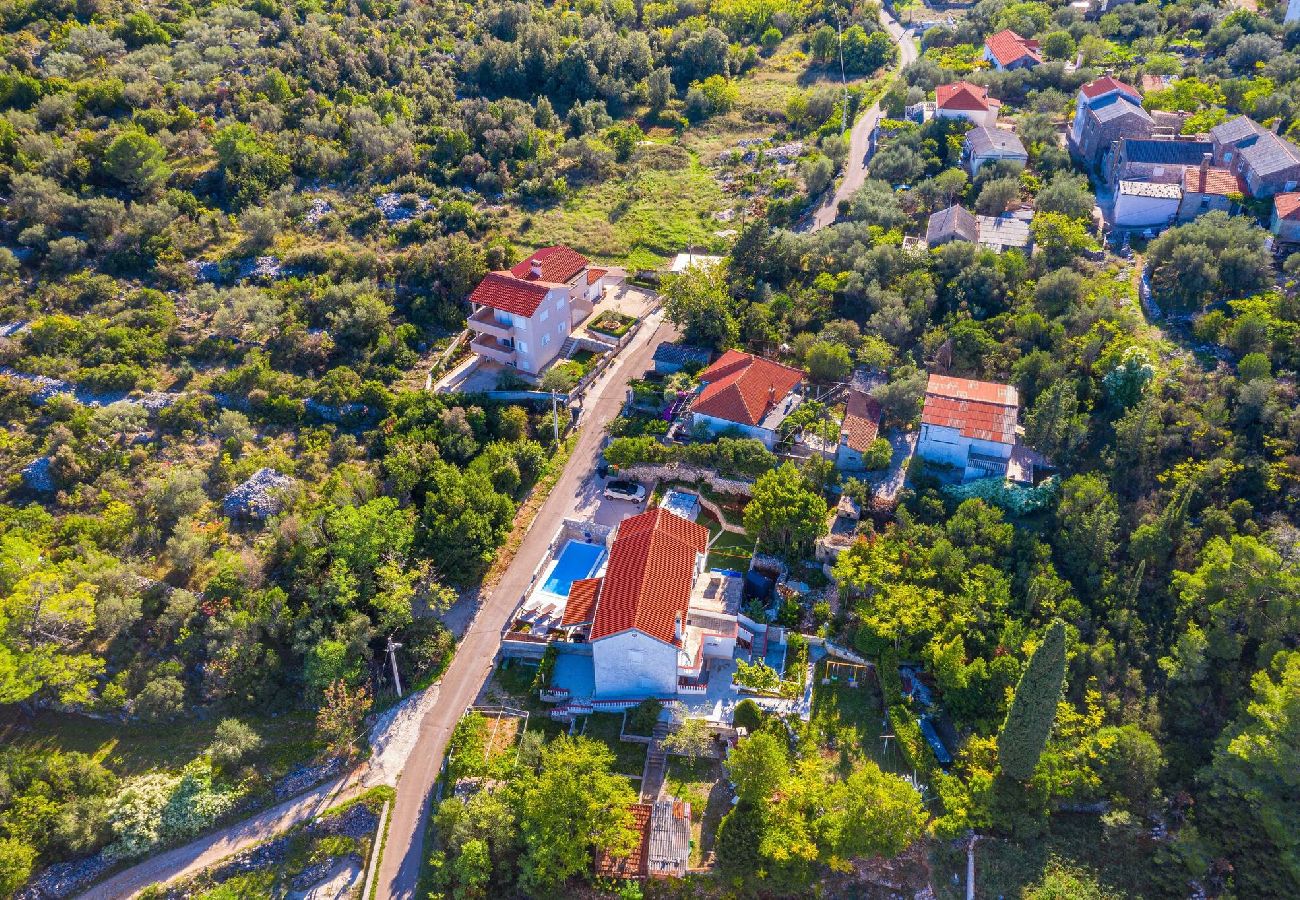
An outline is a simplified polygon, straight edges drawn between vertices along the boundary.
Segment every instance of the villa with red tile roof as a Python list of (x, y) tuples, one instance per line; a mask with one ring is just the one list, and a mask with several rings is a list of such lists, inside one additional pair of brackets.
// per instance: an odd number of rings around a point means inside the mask
[(606, 285), (613, 282), (607, 270), (593, 267), (584, 256), (565, 246), (554, 246), (540, 249), (510, 269), (490, 272), (468, 296), (472, 309), (466, 325), (475, 334), (469, 348), (481, 358), (511, 367), (529, 375), (538, 375), (556, 359), (573, 328), (590, 316)]
[(916, 455), (928, 461), (950, 465), (961, 471), (964, 480), (999, 476), (1032, 484), (1034, 467), (1044, 462), (1040, 456), (1021, 443), (1018, 437), (1019, 398), (1017, 390), (1012, 386), (941, 375), (931, 374), (927, 383)]
[(984, 59), (999, 71), (1031, 68), (1043, 62), (1038, 40), (1024, 38), (1012, 30), (1006, 29), (987, 38), (984, 47)]
[(594, 698), (600, 700), (676, 696), (684, 683), (686, 692), (702, 676), (705, 660), (715, 658), (730, 659), (736, 648), (739, 584), (731, 586), (731, 577), (704, 570), (710, 537), (707, 529), (658, 506), (620, 522), (602, 576), (573, 581), (559, 627), (567, 633), (579, 635), (590, 648)]
[(935, 115), (939, 118), (961, 118), (975, 125), (992, 127), (996, 124), (1001, 104), (997, 99), (989, 97), (988, 88), (965, 81), (959, 81), (951, 84), (941, 85), (936, 88), (936, 100)]
[(770, 449), (775, 445), (780, 424), (798, 405), (802, 398), (797, 390), (806, 378), (802, 371), (740, 351), (729, 350), (699, 375), (701, 389), (691, 404), (692, 426), (705, 428), (712, 435), (732, 432), (760, 440)]
[(849, 391), (846, 403), (846, 413), (841, 426), (840, 440), (836, 454), (836, 467), (842, 471), (859, 471), (865, 469), (864, 453), (879, 436), (879, 428), (882, 412), (880, 404), (865, 391), (854, 388)]

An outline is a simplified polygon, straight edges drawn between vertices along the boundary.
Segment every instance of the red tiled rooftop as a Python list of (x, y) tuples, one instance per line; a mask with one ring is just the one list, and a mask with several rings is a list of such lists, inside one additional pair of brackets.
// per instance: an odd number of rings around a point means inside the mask
[(1187, 192), (1225, 196), (1234, 193), (1247, 193), (1246, 187), (1240, 178), (1228, 169), (1213, 167), (1203, 170), (1197, 166), (1185, 166), (1183, 188)]
[(598, 268), (590, 268), (587, 273), (587, 284), (590, 285), (595, 283), (607, 273), (607, 270)]
[(545, 282), (520, 280), (507, 271), (489, 272), (470, 294), (469, 299), (472, 304), (481, 305), (530, 318), (537, 310), (550, 288), (556, 286)]
[(593, 620), (593, 614), (602, 580), (601, 578), (590, 578), (572, 581), (562, 620), (560, 626), (569, 626), (589, 622)]
[(996, 58), (1000, 65), (1005, 66), (1028, 55), (1036, 62), (1042, 62), (1038, 42), (1031, 39), (1025, 39), (1012, 30), (1006, 29), (989, 37), (985, 43), (991, 54)]
[(632, 828), (639, 835), (637, 847), (626, 857), (616, 857), (603, 850), (597, 853), (595, 864), (596, 875), (603, 877), (632, 878), (645, 878), (648, 873), (648, 860), (650, 829), (653, 805), (638, 803), (629, 807), (633, 817)]
[(1013, 386), (938, 375), (930, 375), (922, 415), (922, 423), (957, 429), (964, 437), (1014, 445), (1018, 413), (1018, 394)]
[(987, 111), (1001, 104), (997, 100), (988, 98), (988, 88), (963, 81), (936, 87), (936, 104), (939, 109), (971, 111)]
[(719, 419), (753, 426), (759, 424), (773, 407), (781, 403), (804, 378), (804, 373), (799, 370), (739, 351), (730, 350), (698, 376), (705, 386), (691, 407), (693, 411)]
[(679, 620), (684, 625), (694, 580), (696, 557), (707, 550), (709, 537), (707, 529), (660, 508), (655, 508), (625, 520), (619, 526), (599, 592), (590, 637), (595, 640), (632, 629), (646, 633), (666, 643), (676, 643), (675, 626)]
[[(558, 245), (539, 249), (530, 256), (513, 267), (510, 271), (516, 278), (526, 280), (536, 280), (554, 283), (568, 283), (584, 268), (590, 264), (586, 257), (566, 246)], [(540, 265), (541, 272), (540, 276), (533, 276), (532, 269), (534, 261)]]
[(1107, 93), (1117, 90), (1127, 93), (1140, 101), (1141, 95), (1135, 88), (1109, 75), (1105, 75), (1093, 81), (1083, 85), (1080, 89), (1084, 96), (1090, 100)]
[(850, 392), (846, 407), (846, 413), (842, 428), (842, 434), (845, 444), (851, 449), (863, 453), (877, 437), (881, 413), (881, 408), (878, 402), (865, 392), (855, 390)]
[(1276, 194), (1274, 200), (1276, 213), (1280, 219), (1300, 219), (1300, 192)]

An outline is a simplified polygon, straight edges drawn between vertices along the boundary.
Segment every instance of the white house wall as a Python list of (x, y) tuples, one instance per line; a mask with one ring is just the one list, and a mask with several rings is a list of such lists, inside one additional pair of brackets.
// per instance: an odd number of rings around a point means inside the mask
[(971, 443), (970, 439), (963, 437), (958, 429), (922, 423), (916, 454), (931, 462), (944, 463), (961, 468), (965, 467)]
[(759, 440), (770, 450), (774, 444), (775, 436), (772, 431), (756, 426), (750, 426), (725, 420), (699, 413), (693, 413), (693, 421), (697, 423), (703, 422), (708, 428), (711, 435), (717, 435), (727, 432), (735, 432), (742, 436)]
[(596, 699), (660, 697), (674, 696), (677, 691), (677, 648), (635, 630), (628, 630), (592, 642), (595, 694)]
[(1115, 199), (1114, 212), (1114, 224), (1123, 227), (1141, 227), (1162, 226), (1168, 224), (1176, 215), (1180, 202), (1179, 198), (1148, 197), (1126, 194), (1118, 194)]

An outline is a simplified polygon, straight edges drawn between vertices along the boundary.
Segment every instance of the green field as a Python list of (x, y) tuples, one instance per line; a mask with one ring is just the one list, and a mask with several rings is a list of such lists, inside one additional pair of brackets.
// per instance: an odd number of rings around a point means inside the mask
[(622, 263), (630, 269), (659, 267), (671, 256), (692, 246), (699, 250), (721, 251), (723, 243), (712, 232), (723, 227), (711, 214), (729, 206), (728, 200), (708, 169), (682, 148), (668, 145), (645, 145), (636, 152), (628, 175), (585, 187), (561, 204), (538, 211), (512, 214), (508, 224), (515, 244), (529, 250), (552, 244), (565, 244), (592, 258)]

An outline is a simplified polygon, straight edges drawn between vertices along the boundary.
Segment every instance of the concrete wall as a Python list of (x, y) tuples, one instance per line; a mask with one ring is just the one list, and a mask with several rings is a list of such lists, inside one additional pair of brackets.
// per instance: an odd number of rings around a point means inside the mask
[(1115, 226), (1126, 227), (1143, 227), (1164, 226), (1171, 222), (1176, 215), (1179, 207), (1180, 200), (1176, 198), (1148, 197), (1125, 194), (1116, 194), (1113, 217)]
[(538, 374), (557, 357), (571, 330), (571, 314), (569, 296), (562, 288), (550, 290), (532, 317), (526, 318), (518, 316), (513, 317), (515, 347), (518, 368), (532, 374)]
[(971, 440), (962, 436), (958, 429), (927, 424), (922, 424), (919, 438), (916, 448), (916, 455), (932, 462), (949, 464), (964, 469), (966, 464), (971, 444)]
[(677, 691), (677, 648), (633, 629), (592, 642), (595, 694), (596, 699), (654, 696), (659, 697), (675, 695)]

